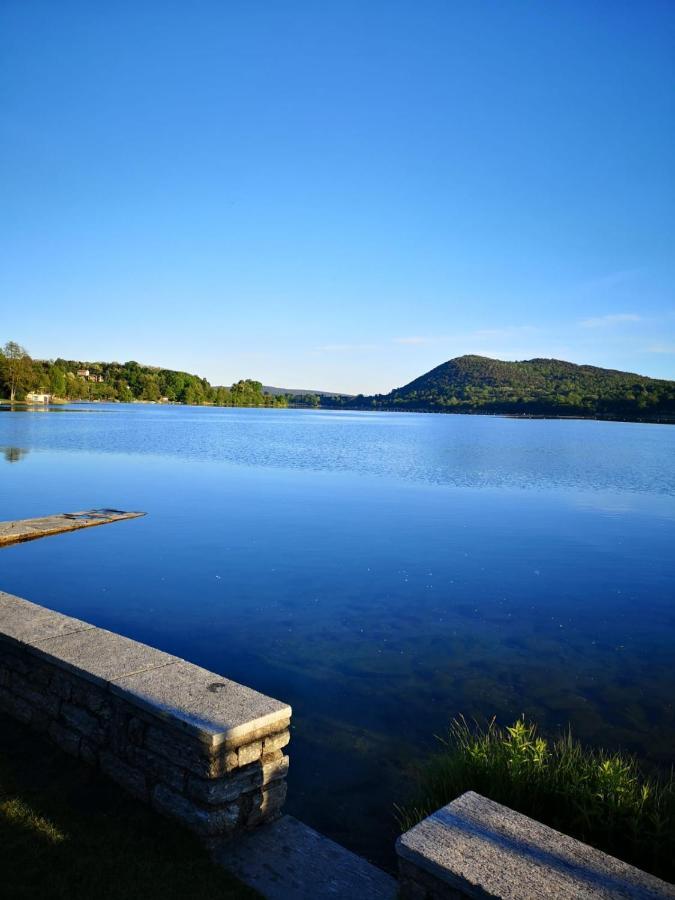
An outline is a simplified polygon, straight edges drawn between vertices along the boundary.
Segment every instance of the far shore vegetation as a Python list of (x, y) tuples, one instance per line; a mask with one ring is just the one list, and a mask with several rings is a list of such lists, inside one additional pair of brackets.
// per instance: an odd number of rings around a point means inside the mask
[(286, 407), (505, 415), (530, 417), (619, 419), (632, 421), (675, 422), (675, 381), (659, 380), (636, 374), (548, 359), (509, 362), (467, 355), (446, 362), (409, 383), (386, 394), (355, 396), (323, 392), (286, 391), (276, 388), (265, 389), (260, 381), (244, 378), (229, 386), (213, 386), (204, 378), (185, 372), (143, 365), (137, 362), (91, 362), (63, 359), (35, 360), (17, 342), (7, 342), (0, 350), (0, 396), (14, 402), (104, 401), (111, 402), (153, 402), (242, 407)]
[(11, 402), (21, 402), (34, 395), (48, 395), (51, 400), (127, 402), (139, 401), (154, 402), (169, 402), (193, 405), (286, 407), (289, 399), (284, 395), (265, 395), (262, 383), (249, 379), (243, 379), (229, 386), (212, 386), (206, 379), (185, 372), (146, 366), (133, 361), (105, 363), (59, 359), (51, 360), (33, 360), (26, 349), (14, 342), (7, 342), (0, 351), (0, 397), (5, 397)]
[(400, 828), (404, 831), (467, 791), (471, 790), (522, 813), (666, 880), (675, 880), (675, 776), (674, 772), (647, 773), (632, 755), (584, 747), (568, 732), (552, 740), (542, 737), (533, 723), (520, 719), (508, 727), (501, 727), (493, 720), (487, 726), (471, 725), (460, 717), (452, 722), (448, 737), (441, 742), (441, 748), (419, 771), (418, 798), (405, 807), (397, 808)]

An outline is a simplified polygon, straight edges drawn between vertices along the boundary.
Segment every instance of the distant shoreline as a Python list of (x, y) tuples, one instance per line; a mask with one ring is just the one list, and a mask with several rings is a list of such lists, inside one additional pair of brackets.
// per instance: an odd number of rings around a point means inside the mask
[(325, 406), (312, 407), (300, 404), (290, 403), (286, 406), (242, 405), (219, 405), (211, 403), (189, 404), (173, 401), (154, 401), (138, 399), (125, 401), (117, 400), (69, 400), (61, 399), (47, 403), (28, 403), (24, 401), (16, 401), (12, 404), (8, 399), (0, 399), (0, 410), (4, 411), (17, 407), (27, 411), (45, 411), (51, 407), (102, 405), (128, 406), (126, 405), (185, 407), (189, 408), (283, 410), (306, 410), (312, 412), (356, 412), (422, 414), (489, 417), (528, 420), (592, 421), (643, 424), (675, 425), (675, 418), (657, 417), (638, 417), (607, 415), (565, 415), (541, 413), (520, 413), (501, 411), (420, 409), (393, 409), (343, 405), (339, 407)]
[(241, 379), (230, 386), (212, 386), (207, 379), (186, 372), (141, 365), (136, 362), (86, 362), (75, 360), (32, 360), (25, 349), (9, 341), (13, 356), (0, 353), (0, 391), (34, 404), (71, 402), (138, 403), (250, 408), (273, 407), (312, 408), (331, 410), (395, 411), (505, 416), (510, 418), (585, 419), (673, 424), (675, 420), (675, 382), (617, 370), (547, 358), (507, 361), (469, 354), (447, 360), (409, 383), (384, 394), (347, 394), (325, 391), (306, 392), (269, 386), (251, 378)]

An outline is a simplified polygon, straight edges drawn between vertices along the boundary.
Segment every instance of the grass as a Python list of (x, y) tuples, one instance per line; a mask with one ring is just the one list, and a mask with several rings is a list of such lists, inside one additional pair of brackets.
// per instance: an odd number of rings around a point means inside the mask
[(540, 736), (535, 725), (522, 719), (505, 728), (498, 726), (493, 719), (488, 726), (470, 725), (460, 717), (452, 722), (449, 739), (442, 741), (443, 749), (430, 759), (420, 773), (419, 801), (398, 809), (399, 823), (403, 831), (470, 789), (667, 880), (675, 880), (675, 776), (672, 770), (669, 774), (647, 775), (633, 756), (585, 748), (568, 733), (550, 742)]
[(195, 837), (122, 793), (120, 788), (0, 714), (0, 894), (18, 900), (40, 897), (46, 900), (127, 900), (134, 897), (168, 900), (202, 896), (221, 900), (251, 900), (259, 896), (214, 864)]

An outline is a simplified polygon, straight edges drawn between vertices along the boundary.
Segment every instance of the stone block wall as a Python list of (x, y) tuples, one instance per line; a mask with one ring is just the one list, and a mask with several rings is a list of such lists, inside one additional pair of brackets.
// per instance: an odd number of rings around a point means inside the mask
[(285, 798), (288, 757), (283, 751), (289, 741), (290, 706), (150, 647), (0, 592), (0, 709), (48, 737), (68, 753), (97, 768), (136, 797), (209, 839), (226, 837), (278, 817)]

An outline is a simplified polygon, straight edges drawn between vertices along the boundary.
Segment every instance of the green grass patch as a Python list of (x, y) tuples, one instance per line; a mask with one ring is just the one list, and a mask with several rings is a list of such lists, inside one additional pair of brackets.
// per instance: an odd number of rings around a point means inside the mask
[(0, 894), (18, 900), (38, 897), (53, 900), (128, 900), (139, 896), (151, 900), (183, 900), (187, 897), (209, 897), (215, 900), (251, 900), (259, 896), (211, 862), (204, 848), (192, 834), (165, 820), (123, 793), (122, 789), (2, 715), (0, 721)]
[(448, 738), (442, 741), (442, 749), (427, 762), (419, 774), (419, 792), (417, 801), (397, 809), (401, 830), (407, 830), (422, 819), (468, 790), (472, 790), (667, 880), (675, 879), (675, 777), (673, 773), (647, 774), (633, 756), (583, 747), (569, 732), (554, 740), (547, 740), (538, 734), (536, 726), (522, 719), (508, 727), (501, 727), (493, 720), (488, 726), (470, 725), (461, 717), (453, 721)]

